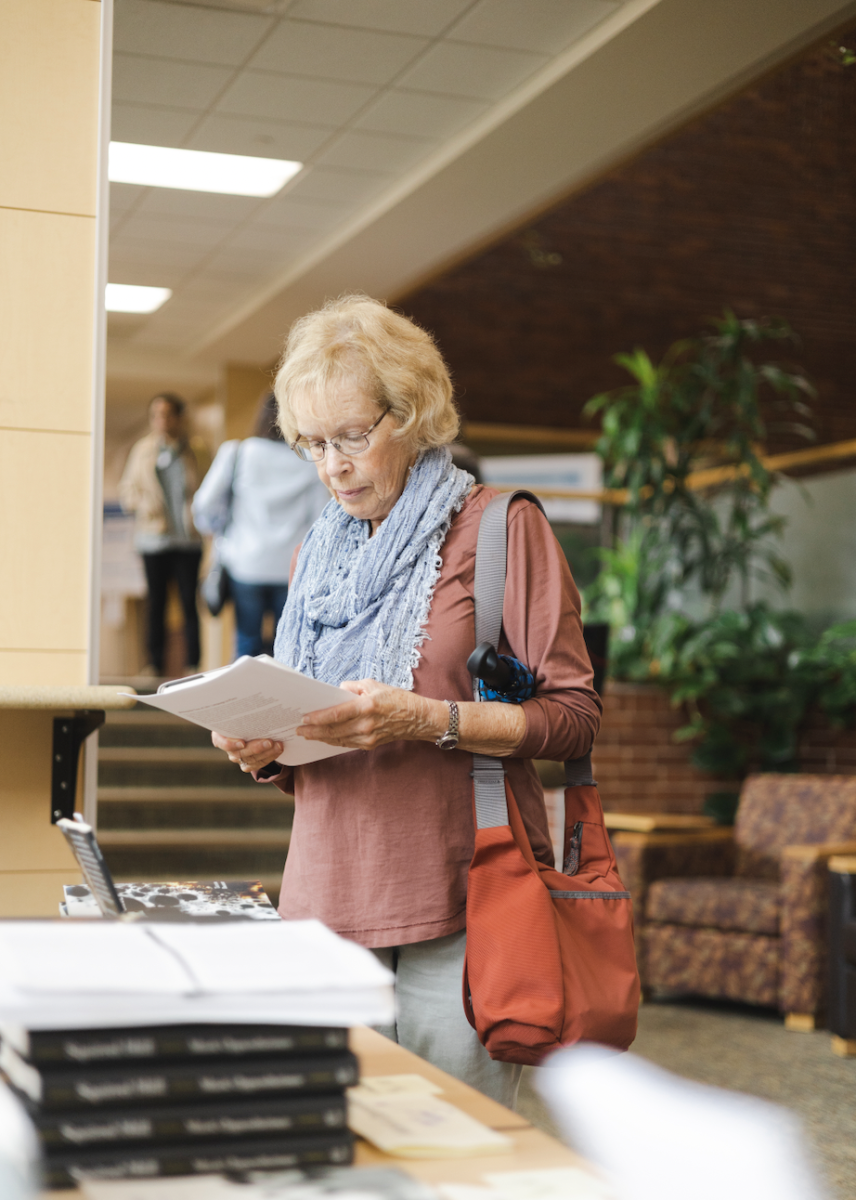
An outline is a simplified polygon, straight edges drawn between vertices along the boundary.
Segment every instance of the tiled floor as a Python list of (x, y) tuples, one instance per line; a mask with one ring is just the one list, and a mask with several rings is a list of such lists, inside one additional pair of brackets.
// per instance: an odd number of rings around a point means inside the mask
[[(639, 1033), (632, 1051), (684, 1077), (758, 1096), (788, 1106), (801, 1118), (818, 1166), (836, 1200), (856, 1200), (856, 1059), (839, 1059), (831, 1053), (829, 1032), (793, 1033), (784, 1030), (781, 1017), (769, 1011), (742, 1006), (693, 1001), (653, 1001), (640, 1009)], [(543, 1105), (533, 1087), (533, 1072), (525, 1069), (518, 1108), (536, 1124), (552, 1133), (556, 1132)]]

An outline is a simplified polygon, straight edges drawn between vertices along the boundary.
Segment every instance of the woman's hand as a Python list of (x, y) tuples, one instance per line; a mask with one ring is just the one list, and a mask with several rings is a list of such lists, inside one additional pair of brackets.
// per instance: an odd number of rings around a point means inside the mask
[(307, 714), (296, 732), (301, 737), (351, 749), (369, 750), (386, 743), (399, 740), (437, 740), (448, 727), (448, 706), (444, 703), (368, 679), (341, 683), (342, 688), (354, 694), (354, 700)]
[(212, 731), (211, 739), (214, 746), (226, 752), (230, 761), (239, 765), (242, 771), (248, 772), (260, 769), (275, 759), (283, 750), (282, 743), (263, 739), (246, 740), (230, 738)]

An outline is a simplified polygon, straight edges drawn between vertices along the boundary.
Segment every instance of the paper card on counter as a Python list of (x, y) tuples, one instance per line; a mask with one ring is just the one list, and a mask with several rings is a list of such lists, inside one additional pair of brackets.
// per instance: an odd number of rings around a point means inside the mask
[(361, 1078), (359, 1085), (349, 1090), (349, 1094), (358, 1094), (384, 1095), (406, 1093), (417, 1093), (437, 1095), (443, 1091), (438, 1085), (423, 1076), (416, 1074), (403, 1073), (394, 1075), (372, 1076)]
[(354, 695), (341, 688), (307, 677), (266, 655), (254, 657), (243, 656), (229, 666), (163, 685), (155, 695), (134, 695), (136, 700), (230, 737), (245, 739), (269, 738), (283, 743), (284, 749), (277, 761), (289, 766), (305, 764), (348, 752), (348, 748), (336, 747), (296, 736), (295, 732), (306, 714), (352, 700)]
[(85, 1200), (256, 1200), (261, 1195), (253, 1189), (216, 1175), (198, 1175), (200, 1176), (141, 1180), (97, 1181), (83, 1181), (79, 1186)]
[(356, 1133), (387, 1153), (395, 1157), (433, 1159), (478, 1156), (509, 1152), (513, 1144), (510, 1139), (494, 1131), (435, 1095), (422, 1092), (400, 1092), (384, 1095), (377, 1095), (355, 1088), (356, 1095), (349, 1094), (349, 1127)]
[(439, 1184), (436, 1189), (444, 1200), (616, 1200), (615, 1195), (604, 1182), (587, 1171), (573, 1168), (538, 1169), (516, 1172), (493, 1173), (484, 1175), (485, 1185)]
[(604, 1180), (581, 1168), (566, 1167), (495, 1173), (486, 1174), (483, 1178), (505, 1200), (615, 1200), (615, 1193)]

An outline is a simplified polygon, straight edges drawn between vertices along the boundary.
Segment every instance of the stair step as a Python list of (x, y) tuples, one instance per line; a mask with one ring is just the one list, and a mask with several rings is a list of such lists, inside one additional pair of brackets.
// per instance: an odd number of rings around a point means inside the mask
[(209, 745), (208, 747), (142, 746), (132, 747), (99, 747), (99, 763), (196, 763), (224, 765), (237, 769), (236, 764), (230, 763), (223, 752)]
[(274, 787), (267, 788), (260, 786), (251, 789), (244, 785), (232, 787), (164, 786), (138, 786), (130, 785), (102, 787), (98, 788), (98, 804), (108, 804), (112, 802), (169, 803), (204, 803), (209, 802), (240, 803), (293, 804), (293, 796)]
[(195, 838), (191, 845), (153, 845), (149, 844), (105, 846), (104, 853), (108, 865), (115, 878), (133, 881), (148, 878), (158, 880), (254, 879), (281, 876), (286, 856), (284, 847), (263, 848), (259, 846), (237, 847), (233, 845), (200, 845)]
[(262, 790), (249, 773), (241, 772), (236, 765), (228, 762), (225, 758), (205, 761), (169, 760), (156, 755), (145, 760), (137, 758), (124, 761), (104, 761), (99, 755), (98, 783), (100, 788), (114, 788), (124, 786), (174, 788), (179, 787), (244, 789), (253, 792)]
[(233, 803), (217, 802), (209, 803), (199, 800), (188, 802), (174, 801), (167, 805), (143, 803), (123, 799), (100, 803), (99, 829), (106, 830), (204, 829), (289, 829), (294, 815), (291, 803), (273, 804), (263, 798), (256, 803), (251, 792), (249, 798), (241, 798)]
[(256, 848), (265, 850), (287, 848), (290, 840), (290, 829), (205, 829), (103, 830), (99, 828), (98, 839), (103, 848), (177, 847), (191, 846), (195, 847)]
[(203, 747), (212, 748), (210, 730), (183, 721), (179, 723), (150, 723), (130, 722), (122, 724), (104, 724), (99, 735), (99, 749), (119, 747)]

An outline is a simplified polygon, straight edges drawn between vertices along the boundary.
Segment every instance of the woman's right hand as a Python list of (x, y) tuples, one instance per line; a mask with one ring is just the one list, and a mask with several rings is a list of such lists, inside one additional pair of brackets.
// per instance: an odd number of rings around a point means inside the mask
[(245, 740), (230, 738), (212, 731), (212, 744), (226, 753), (230, 761), (239, 765), (242, 771), (249, 772), (261, 769), (277, 758), (283, 750), (282, 743), (264, 739)]

